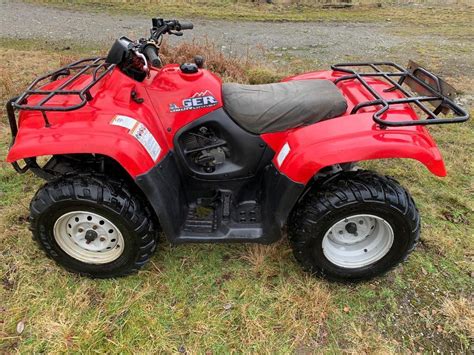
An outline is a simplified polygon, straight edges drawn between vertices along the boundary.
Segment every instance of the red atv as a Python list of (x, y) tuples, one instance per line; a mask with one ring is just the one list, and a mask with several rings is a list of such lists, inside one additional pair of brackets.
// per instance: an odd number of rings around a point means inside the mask
[(136, 41), (123, 37), (116, 41), (107, 57), (80, 60), (35, 80), (24, 93), (8, 102), (7, 109), (13, 140), (7, 159), (20, 174), (29, 170), (48, 181), (36, 194), (31, 203), (31, 229), (35, 238), (50, 257), (69, 270), (94, 277), (115, 277), (136, 271), (149, 260), (156, 248), (159, 230), (174, 244), (193, 242), (250, 242), (267, 244), (280, 240), (285, 223), (296, 259), (311, 273), (337, 280), (362, 280), (381, 274), (403, 261), (414, 248), (420, 236), (420, 218), (415, 204), (407, 191), (391, 178), (355, 168), (356, 162), (370, 159), (409, 158), (419, 160), (436, 176), (446, 176), (446, 171), (440, 152), (424, 125), (467, 121), (468, 113), (453, 101), (454, 90), (438, 77), (413, 63), (406, 69), (390, 62), (335, 64), (330, 71), (318, 71), (287, 78), (280, 83), (260, 85), (223, 84), (217, 76), (205, 69), (203, 57), (196, 57), (193, 63), (162, 65), (158, 54), (163, 34), (182, 35), (182, 30), (193, 29), (192, 24), (154, 19), (150, 38)]

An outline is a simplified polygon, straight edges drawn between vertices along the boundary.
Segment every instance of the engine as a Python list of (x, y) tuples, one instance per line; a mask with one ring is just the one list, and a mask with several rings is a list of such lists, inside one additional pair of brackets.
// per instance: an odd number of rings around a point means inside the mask
[(226, 141), (216, 135), (212, 129), (205, 126), (201, 126), (184, 134), (182, 140), (185, 156), (197, 166), (207, 173), (211, 173), (215, 171), (218, 166), (224, 164), (225, 160), (231, 155)]

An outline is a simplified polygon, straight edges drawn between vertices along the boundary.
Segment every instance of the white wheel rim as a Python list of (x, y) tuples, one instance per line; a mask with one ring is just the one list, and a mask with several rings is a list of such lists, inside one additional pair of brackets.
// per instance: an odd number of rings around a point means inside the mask
[(109, 263), (117, 259), (123, 253), (124, 245), (124, 240), (121, 232), (113, 223), (106, 218), (95, 213), (84, 211), (73, 211), (65, 214), (58, 218), (54, 225), (53, 232), (55, 240), (61, 249), (70, 256), (82, 262), (90, 264), (102, 264)]
[(324, 256), (332, 263), (340, 267), (352, 269), (358, 268), (370, 265), (383, 258), (390, 250), (393, 244), (394, 234), (392, 227), (386, 220), (377, 216), (365, 214), (351, 216), (343, 219), (334, 224), (326, 233), (323, 239), (322, 245)]

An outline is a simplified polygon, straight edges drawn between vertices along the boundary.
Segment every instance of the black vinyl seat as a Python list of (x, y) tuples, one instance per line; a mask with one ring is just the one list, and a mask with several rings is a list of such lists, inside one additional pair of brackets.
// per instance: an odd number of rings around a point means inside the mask
[(243, 128), (250, 132), (258, 134), (277, 132), (304, 125), (308, 125), (344, 114), (347, 109), (347, 103), (344, 97), (334, 83), (328, 80), (301, 80), (259, 85), (246, 85), (233, 83), (223, 84), (223, 95), (224, 107), (233, 120)]

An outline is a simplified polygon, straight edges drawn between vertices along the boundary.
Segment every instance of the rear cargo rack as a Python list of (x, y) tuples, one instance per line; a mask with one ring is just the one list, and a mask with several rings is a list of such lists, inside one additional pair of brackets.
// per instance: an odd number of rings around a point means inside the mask
[[(466, 122), (469, 118), (469, 113), (453, 101), (457, 91), (441, 79), (412, 61), (410, 61), (406, 69), (392, 62), (379, 62), (345, 63), (331, 65), (332, 70), (349, 74), (336, 79), (335, 84), (350, 80), (358, 80), (375, 99), (359, 103), (352, 109), (351, 114), (355, 114), (362, 108), (372, 106), (382, 106), (379, 110), (374, 113), (373, 120), (383, 128), (390, 126), (408, 126), (455, 123)], [(393, 106), (398, 104), (414, 104), (427, 115), (426, 119), (403, 121), (391, 121), (381, 117)], [(367, 82), (366, 78), (374, 78), (381, 79), (393, 85), (383, 92), (400, 91), (405, 97), (397, 99), (385, 99)], [(450, 117), (438, 117), (442, 113)], [(426, 103), (430, 104), (434, 109), (429, 108)], [(407, 87), (403, 87), (404, 83)]]

